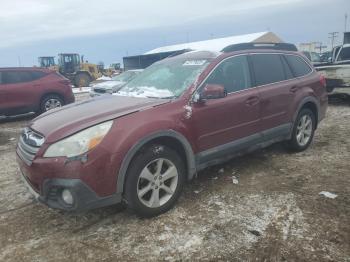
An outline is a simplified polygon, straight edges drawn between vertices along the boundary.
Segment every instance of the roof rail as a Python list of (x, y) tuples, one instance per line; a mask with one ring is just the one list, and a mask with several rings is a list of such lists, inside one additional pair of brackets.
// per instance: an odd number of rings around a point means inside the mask
[(275, 50), (294, 51), (298, 51), (295, 45), (294, 44), (286, 43), (271, 43), (265, 42), (267, 43), (243, 43), (230, 45), (224, 48), (221, 52), (227, 53), (230, 52), (242, 50), (257, 49), (271, 49)]

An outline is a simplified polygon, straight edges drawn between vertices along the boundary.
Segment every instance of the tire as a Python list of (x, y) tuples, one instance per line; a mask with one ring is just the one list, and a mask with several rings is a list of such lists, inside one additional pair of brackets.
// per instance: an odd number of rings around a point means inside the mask
[(64, 104), (64, 102), (62, 98), (57, 95), (52, 94), (46, 96), (41, 100), (40, 107), (40, 113), (43, 113), (55, 108), (62, 107)]
[(303, 151), (307, 149), (311, 143), (314, 135), (316, 124), (316, 118), (314, 114), (310, 109), (306, 108), (303, 108), (299, 113), (294, 124), (292, 135), (291, 139), (288, 141), (288, 145), (290, 149), (296, 152), (300, 152)]
[(74, 83), (76, 87), (84, 87), (89, 86), (90, 82), (91, 82), (90, 77), (90, 76), (85, 73), (79, 73), (81, 74), (77, 74), (74, 79)]
[(132, 161), (127, 172), (127, 175), (124, 189), (124, 195), (128, 208), (141, 217), (152, 217), (164, 213), (173, 207), (181, 194), (185, 180), (186, 174), (184, 165), (182, 160), (176, 152), (170, 148), (162, 145), (151, 145), (138, 154)]

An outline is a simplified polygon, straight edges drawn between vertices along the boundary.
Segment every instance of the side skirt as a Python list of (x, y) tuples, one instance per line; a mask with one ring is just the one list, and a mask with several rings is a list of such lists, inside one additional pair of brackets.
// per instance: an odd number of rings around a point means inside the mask
[(264, 148), (272, 144), (286, 140), (290, 138), (292, 130), (292, 123), (287, 123), (264, 131), (260, 133), (252, 135), (230, 142), (226, 144), (215, 147), (199, 153), (195, 157), (196, 161), (197, 171), (204, 169), (207, 167), (225, 162), (235, 157), (249, 153), (258, 149)]

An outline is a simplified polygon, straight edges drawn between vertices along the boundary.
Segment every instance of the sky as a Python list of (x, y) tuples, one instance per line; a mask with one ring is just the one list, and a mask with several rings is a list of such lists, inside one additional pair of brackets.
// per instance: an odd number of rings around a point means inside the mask
[(37, 64), (37, 56), (55, 56), (59, 53), (71, 52), (83, 54), (86, 59), (93, 63), (104, 62), (106, 66), (114, 62), (122, 62), (122, 57), (130, 55), (138, 55), (161, 46), (235, 35), (267, 31), (271, 31), (275, 33), (285, 41), (297, 44), (304, 42), (320, 41), (330, 46), (329, 32), (340, 32), (336, 42), (341, 43), (345, 24), (345, 12), (349, 16), (347, 24), (348, 31), (350, 31), (350, 0), (203, 0), (129, 0), (125, 1), (111, 0), (0, 0), (0, 66), (32, 66)]

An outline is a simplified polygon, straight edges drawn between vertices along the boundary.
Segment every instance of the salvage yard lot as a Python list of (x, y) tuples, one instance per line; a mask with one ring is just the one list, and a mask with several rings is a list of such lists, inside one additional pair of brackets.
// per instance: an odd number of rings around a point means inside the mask
[[(225, 164), (207, 169), (200, 173), (199, 177), (186, 186), (183, 194), (175, 208), (169, 212), (153, 219), (140, 219), (124, 210), (120, 211), (116, 206), (95, 210), (82, 214), (70, 214), (50, 209), (33, 201), (21, 180), (15, 159), (15, 147), (21, 128), (28, 124), (28, 119), (0, 123), (0, 261), (94, 261), (177, 260), (218, 260), (269, 261), (350, 261), (350, 98), (340, 99), (333, 97), (328, 110), (327, 117), (319, 126), (312, 146), (304, 152), (292, 155), (280, 144), (232, 160)], [(318, 194), (322, 191), (327, 191), (338, 195), (334, 200)], [(233, 174), (237, 178), (238, 184), (231, 183)]]

